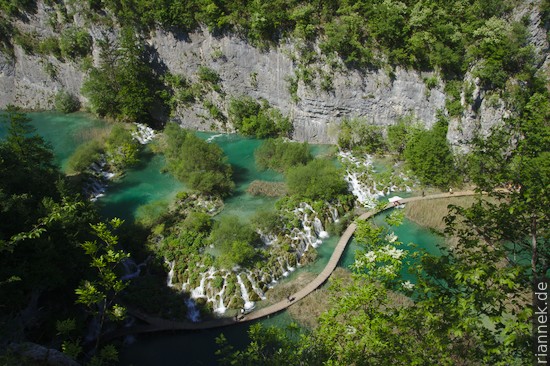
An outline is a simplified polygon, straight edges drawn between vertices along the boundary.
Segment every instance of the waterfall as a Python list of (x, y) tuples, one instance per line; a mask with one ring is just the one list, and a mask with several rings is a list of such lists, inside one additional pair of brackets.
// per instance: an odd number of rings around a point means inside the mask
[(202, 273), (202, 274), (199, 286), (197, 288), (193, 289), (191, 293), (191, 297), (194, 298), (205, 297), (204, 288), (205, 283), (206, 279), (206, 273)]
[(274, 244), (277, 240), (277, 236), (271, 233), (265, 234), (263, 232), (259, 231), (258, 233), (260, 236), (261, 241), (267, 246)]
[(248, 292), (239, 274), (238, 273), (237, 277), (237, 281), (240, 287), (241, 291), (242, 298), (245, 302), (244, 306), (244, 310), (248, 310), (252, 309), (255, 305), (255, 303), (251, 301), (250, 300)]
[(189, 298), (188, 297), (185, 301), (185, 302), (187, 309), (187, 317), (190, 321), (195, 322), (199, 322), (200, 320), (200, 312), (196, 305), (196, 304), (193, 299)]
[(169, 287), (173, 287), (173, 278), (174, 274), (175, 260), (173, 260), (170, 262), (166, 261), (165, 263), (166, 263), (170, 266), (170, 270), (168, 273), (167, 282), (167, 286)]
[(332, 218), (333, 222), (335, 222), (335, 223), (339, 221), (339, 214), (337, 208), (333, 206), (329, 203), (327, 203), (328, 208)]
[(262, 290), (258, 288), (256, 283), (253, 279), (251, 275), (248, 273), (246, 273), (246, 275), (251, 284), (253, 289), (259, 297), (263, 300), (267, 299), (266, 298), (265, 295)]
[(219, 137), (223, 136), (223, 134), (217, 134), (215, 135), (214, 135), (210, 137), (207, 139), (206, 140), (207, 143), (210, 143), (215, 139)]
[(343, 163), (351, 166), (351, 169), (347, 168), (345, 177), (344, 178), (348, 184), (349, 189), (356, 198), (359, 203), (368, 208), (374, 208), (378, 198), (384, 195), (384, 190), (378, 190), (376, 187), (376, 182), (372, 182), (372, 187), (370, 187), (361, 181), (368, 179), (370, 173), (374, 172), (373, 167), (372, 157), (366, 154), (362, 159), (357, 158), (350, 152), (339, 151), (338, 155)]
[(127, 258), (122, 261), (122, 264), (124, 268), (124, 272), (125, 274), (120, 278), (124, 281), (136, 278), (140, 275), (141, 271), (142, 268), (146, 266), (146, 264), (142, 263), (138, 265), (135, 262), (132, 258)]
[[(218, 294), (214, 296), (213, 302), (214, 306), (214, 312), (221, 315), (225, 313), (226, 309), (227, 309), (225, 305), (224, 306), (223, 298), (226, 288), (227, 281), (226, 280), (228, 276), (228, 274), (227, 273), (224, 277), (224, 282), (222, 288)], [(216, 303), (216, 297), (219, 297), (219, 300), (217, 304)]]
[(314, 220), (313, 224), (316, 235), (318, 235), (319, 238), (328, 238), (329, 234), (325, 231), (319, 218), (316, 216), (314, 219)]
[(132, 137), (136, 140), (141, 144), (144, 145), (152, 141), (156, 136), (156, 135), (155, 131), (151, 128), (144, 124), (136, 123), (134, 123), (137, 128), (136, 131), (132, 131)]
[(88, 169), (91, 174), (88, 178), (83, 187), (84, 194), (89, 197), (90, 201), (95, 201), (104, 195), (108, 186), (107, 182), (116, 175), (106, 169), (106, 163), (105, 156), (102, 155), (99, 161), (92, 163)]

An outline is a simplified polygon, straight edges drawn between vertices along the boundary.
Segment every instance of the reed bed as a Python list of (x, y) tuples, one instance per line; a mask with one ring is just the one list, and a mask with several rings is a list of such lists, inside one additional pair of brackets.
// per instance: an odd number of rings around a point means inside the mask
[(92, 128), (84, 129), (74, 134), (75, 139), (79, 142), (85, 142), (95, 140), (101, 141), (105, 141), (108, 137), (112, 129), (112, 125), (107, 125), (103, 127), (96, 127)]
[(248, 193), (255, 196), (262, 195), (260, 196), (275, 197), (279, 197), (285, 195), (287, 192), (287, 188), (285, 182), (271, 182), (258, 180), (254, 180), (249, 186), (247, 190)]
[(451, 197), (453, 198), (425, 200), (410, 202), (405, 205), (405, 214), (407, 218), (421, 226), (429, 228), (439, 232), (444, 232), (445, 226), (444, 217), (448, 215), (449, 211), (448, 206), (453, 205), (464, 207), (469, 207), (475, 202), (476, 198), (474, 197)]

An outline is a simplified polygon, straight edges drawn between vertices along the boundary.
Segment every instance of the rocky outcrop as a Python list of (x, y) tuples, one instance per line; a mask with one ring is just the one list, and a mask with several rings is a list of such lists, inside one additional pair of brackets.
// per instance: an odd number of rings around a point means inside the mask
[[(428, 128), (434, 123), (439, 110), (445, 110), (445, 95), (442, 81), (434, 88), (428, 89), (423, 80), (434, 75), (398, 68), (389, 75), (383, 70), (349, 70), (335, 71), (320, 63), (311, 66), (331, 75), (331, 88), (320, 88), (321, 81), (314, 79), (309, 86), (299, 80), (294, 97), (289, 90), (291, 80), (296, 80), (297, 64), (293, 57), (295, 45), (285, 43), (266, 51), (259, 50), (237, 36), (227, 35), (216, 37), (205, 29), (185, 35), (159, 30), (151, 33), (147, 41), (160, 67), (174, 74), (181, 74), (193, 81), (197, 81), (197, 71), (200, 66), (206, 66), (216, 71), (220, 77), (219, 89), (209, 91), (193, 106), (179, 106), (172, 117), (183, 126), (201, 130), (219, 130), (232, 131), (232, 126), (225, 121), (213, 119), (203, 101), (208, 101), (226, 115), (230, 98), (241, 94), (264, 99), (292, 118), (294, 128), (293, 135), (294, 140), (322, 143), (336, 142), (339, 122), (345, 117), (363, 117), (370, 123), (381, 126), (391, 125), (404, 116), (413, 115)], [(62, 62), (51, 56), (26, 55), (19, 46), (15, 46), (14, 59), (0, 55), (0, 108), (13, 104), (31, 109), (50, 109), (57, 91), (63, 89), (80, 96), (81, 102), (86, 102), (79, 92), (85, 75), (75, 62)], [(451, 120), (448, 138), (454, 145), (461, 145), (480, 132), (485, 134), (507, 114), (503, 104), (495, 97), (488, 99), (487, 93), (476, 86), (473, 97), (475, 102), (473, 107), (462, 100), (465, 108), (462, 116)], [(537, 1), (530, 1), (517, 16), (529, 15), (531, 38), (540, 55), (548, 55), (548, 43), (540, 24), (540, 16), (531, 8), (537, 5)], [(20, 28), (46, 35), (53, 34), (46, 22), (52, 9), (40, 3), (36, 14), (31, 17), (29, 22), (18, 24)], [(104, 37), (113, 38), (113, 31), (95, 25), (89, 30), (95, 42)], [(74, 14), (74, 22), (83, 26), (82, 20)], [(98, 61), (98, 49), (94, 48), (94, 61)], [(548, 64), (547, 58), (543, 66)]]

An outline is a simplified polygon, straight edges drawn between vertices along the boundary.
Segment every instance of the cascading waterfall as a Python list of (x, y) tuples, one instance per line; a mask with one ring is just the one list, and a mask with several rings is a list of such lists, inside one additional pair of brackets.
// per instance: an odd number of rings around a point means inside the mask
[[(224, 277), (224, 282), (222, 288), (219, 293), (214, 296), (213, 302), (215, 307), (214, 308), (214, 312), (221, 315), (225, 313), (226, 309), (227, 309), (225, 305), (224, 306), (223, 297), (226, 289), (227, 283), (226, 279), (227, 280), (228, 275), (227, 273)], [(216, 305), (216, 298), (218, 298), (219, 299)]]
[(124, 272), (125, 274), (120, 279), (124, 281), (136, 278), (140, 275), (141, 271), (146, 265), (145, 263), (140, 263), (138, 266), (136, 263), (132, 258), (127, 258), (122, 261), (122, 264), (124, 268)]
[[(326, 238), (330, 235), (324, 230), (321, 220), (318, 217), (317, 212), (308, 203), (302, 202), (297, 208), (292, 211), (299, 216), (301, 223), (302, 229), (294, 228), (291, 231), (288, 237), (297, 245), (296, 249), (299, 257), (301, 257), (310, 247), (317, 248), (322, 242), (321, 238)], [(309, 218), (313, 216), (313, 219)]]
[(205, 297), (205, 293), (204, 292), (206, 279), (207, 277), (207, 273), (202, 273), (201, 276), (201, 278), (199, 286), (192, 290), (191, 295), (192, 298), (195, 299), (201, 297)]
[(237, 274), (237, 281), (240, 287), (241, 291), (241, 296), (245, 303), (244, 306), (244, 310), (249, 310), (253, 308), (254, 308), (255, 304), (254, 302), (250, 301), (249, 295), (245, 285), (241, 278), (240, 274)]
[(170, 261), (172, 262), (166, 261), (166, 262), (170, 267), (170, 271), (168, 272), (167, 281), (167, 286), (169, 287), (173, 287), (173, 278), (174, 274), (175, 260)]
[(335, 223), (339, 222), (339, 216), (338, 209), (330, 204), (331, 203), (327, 203), (328, 209), (332, 219)]
[(195, 322), (199, 322), (200, 320), (200, 312), (196, 305), (195, 301), (190, 298), (186, 298), (185, 302), (187, 309), (187, 317), (190, 321)]
[(137, 128), (136, 131), (132, 131), (132, 137), (136, 140), (141, 144), (144, 145), (152, 141), (156, 136), (156, 134), (154, 130), (148, 126), (144, 124), (136, 123), (134, 123)]
[(88, 196), (91, 201), (95, 201), (100, 197), (104, 196), (108, 184), (107, 182), (114, 177), (114, 173), (110, 172), (106, 167), (106, 163), (105, 156), (101, 155), (99, 162), (95, 162), (90, 165), (89, 170), (91, 174), (87, 181), (84, 185), (83, 189), (86, 196)]
[(217, 138), (223, 136), (223, 134), (217, 134), (215, 135), (214, 135), (206, 139), (206, 142), (209, 143), (210, 143)]
[[(292, 255), (296, 258), (289, 258), (287, 254), (274, 258), (273, 265), (267, 269), (261, 269), (249, 271), (242, 271), (238, 268), (234, 268), (233, 271), (217, 270), (213, 267), (202, 270), (198, 287), (190, 288), (189, 279), (182, 286), (182, 291), (189, 291), (192, 299), (203, 298), (212, 303), (214, 313), (221, 315), (225, 313), (234, 293), (228, 293), (227, 288), (229, 282), (234, 279), (240, 291), (240, 295), (244, 303), (244, 310), (247, 311), (255, 307), (255, 303), (251, 297), (265, 299), (265, 294), (262, 289), (274, 287), (280, 278), (288, 276), (298, 266), (300, 257), (311, 247), (317, 247), (328, 234), (324, 229), (322, 219), (309, 203), (303, 202), (292, 211), (298, 218), (301, 226), (293, 228), (285, 235), (290, 238), (295, 251)], [(260, 236), (266, 247), (276, 245), (277, 238), (276, 234), (259, 232)], [(330, 212), (329, 219), (338, 219), (338, 209), (328, 204), (321, 212)], [(224, 280), (220, 291), (212, 285), (214, 280), (221, 275)], [(171, 271), (173, 268), (172, 263), (169, 263)], [(255, 278), (261, 279), (256, 282)], [(291, 265), (291, 261), (295, 266)]]
[(264, 292), (260, 289), (257, 286), (256, 282), (255, 282), (250, 274), (251, 273), (246, 273), (246, 275), (251, 284), (253, 289), (259, 297), (263, 300), (267, 299), (266, 298)]
[(356, 198), (359, 203), (368, 208), (372, 208), (376, 206), (377, 199), (382, 196), (385, 196), (383, 190), (378, 190), (374, 181), (372, 187), (370, 187), (360, 181), (369, 177), (369, 174), (374, 172), (372, 157), (366, 153), (362, 159), (356, 157), (350, 152), (339, 151), (338, 155), (343, 163), (353, 166), (357, 169), (346, 169), (346, 174), (344, 178), (348, 184), (350, 191)]
[(329, 236), (328, 232), (325, 231), (319, 218), (317, 216), (314, 218), (313, 225), (314, 229), (317, 236), (322, 239), (322, 238), (326, 238)]

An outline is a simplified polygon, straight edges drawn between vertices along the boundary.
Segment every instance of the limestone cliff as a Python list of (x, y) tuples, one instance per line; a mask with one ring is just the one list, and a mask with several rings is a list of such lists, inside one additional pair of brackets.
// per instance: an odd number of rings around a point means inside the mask
[[(211, 91), (203, 97), (216, 105), (223, 112), (227, 112), (228, 100), (233, 96), (246, 95), (264, 99), (291, 117), (294, 127), (294, 140), (322, 143), (335, 142), (339, 123), (343, 117), (363, 117), (373, 124), (387, 126), (395, 123), (402, 116), (413, 115), (428, 127), (434, 124), (438, 110), (445, 111), (445, 96), (443, 81), (429, 90), (424, 80), (434, 75), (398, 68), (389, 74), (382, 69), (361, 71), (339, 68), (337, 72), (321, 63), (314, 66), (330, 75), (332, 84), (330, 89), (320, 87), (320, 80), (314, 80), (310, 86), (298, 81), (296, 95), (292, 96), (289, 90), (290, 80), (294, 79), (298, 66), (294, 58), (294, 46), (290, 43), (284, 43), (267, 51), (261, 51), (237, 36), (228, 35), (216, 37), (204, 29), (184, 36), (160, 30), (151, 33), (147, 41), (159, 64), (171, 73), (184, 75), (193, 79), (199, 66), (208, 66), (220, 75), (221, 92)], [(0, 108), (13, 104), (30, 109), (51, 109), (56, 92), (63, 89), (80, 96), (80, 90), (85, 74), (76, 63), (61, 61), (52, 56), (27, 55), (19, 46), (15, 45), (13, 58), (0, 54)], [(472, 78), (467, 75), (466, 80), (474, 86), (472, 105), (462, 98), (464, 109), (462, 116), (451, 119), (448, 138), (456, 146), (468, 141), (478, 132), (485, 133), (508, 113), (498, 97), (480, 89)], [(184, 126), (202, 130), (232, 130), (231, 126), (225, 125), (211, 118), (206, 108), (200, 102), (188, 107), (179, 106), (172, 118)], [(531, 12), (537, 1), (530, 1), (522, 9), (523, 14), (529, 14), (531, 41), (541, 56), (541, 67), (548, 70), (548, 44), (545, 33), (540, 26), (540, 17), (536, 11)], [(18, 22), (17, 27), (47, 35), (55, 34), (47, 25), (47, 19), (53, 10), (39, 1), (38, 11), (25, 22)], [(94, 57), (97, 63), (97, 40), (114, 35), (112, 30), (95, 26), (89, 30), (94, 40)], [(85, 26), (75, 14), (74, 23)]]

